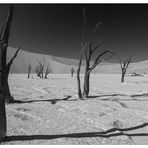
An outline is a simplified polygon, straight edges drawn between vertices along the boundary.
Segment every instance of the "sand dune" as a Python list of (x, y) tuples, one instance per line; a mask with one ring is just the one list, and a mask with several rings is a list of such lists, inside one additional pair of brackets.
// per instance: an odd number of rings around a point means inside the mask
[[(46, 64), (50, 63), (51, 68), (53, 69), (53, 73), (60, 74), (58, 73), (63, 74), (70, 73), (70, 69), (73, 67), (76, 71), (77, 67), (78, 61), (77, 59), (72, 59), (47, 55), (40, 54), (28, 52), (24, 50), (21, 50), (18, 55), (18, 56), (15, 60), (11, 69), (11, 73), (27, 73), (27, 66), (29, 62), (31, 63), (34, 68), (37, 64), (37, 60), (40, 60), (38, 61), (45, 59)], [(107, 63), (102, 63), (96, 67), (97, 68), (91, 73), (112, 74), (120, 73), (120, 65), (117, 63), (113, 63), (105, 62)], [(131, 64), (127, 72), (128, 73), (136, 72), (141, 73), (148, 73), (148, 60), (140, 62), (136, 63), (131, 63)], [(14, 53), (16, 49), (14, 48), (9, 47), (8, 52), (8, 60), (11, 58)], [(82, 66), (82, 72), (84, 72), (84, 68)], [(33, 70), (32, 73), (34, 73)], [(92, 65), (92, 62), (91, 63)]]

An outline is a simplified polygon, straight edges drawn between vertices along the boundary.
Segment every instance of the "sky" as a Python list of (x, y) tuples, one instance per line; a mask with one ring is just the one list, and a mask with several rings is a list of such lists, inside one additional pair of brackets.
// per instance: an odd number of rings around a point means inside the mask
[[(9, 46), (16, 48), (21, 46), (23, 50), (39, 53), (47, 54), (55, 56), (65, 57), (70, 58), (79, 58), (79, 54), (81, 49), (82, 27), (82, 12), (84, 5), (86, 8), (86, 18), (85, 37), (87, 41), (93, 29), (98, 21), (102, 21), (102, 25), (99, 28), (95, 37), (94, 44), (101, 39), (102, 41), (102, 46), (99, 48), (111, 50), (116, 53), (119, 57), (123, 59), (127, 57), (131, 54), (133, 55), (133, 61), (140, 61), (148, 59), (148, 4), (15, 4), (15, 12), (11, 32), (9, 43)], [(9, 5), (4, 4), (0, 4), (0, 26), (5, 23), (6, 18)]]

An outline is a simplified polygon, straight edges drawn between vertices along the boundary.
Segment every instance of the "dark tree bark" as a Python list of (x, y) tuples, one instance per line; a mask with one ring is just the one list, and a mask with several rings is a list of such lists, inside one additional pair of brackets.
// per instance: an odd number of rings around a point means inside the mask
[(14, 13), (14, 7), (11, 5), (9, 9), (9, 12), (7, 21), (4, 27), (3, 26), (4, 30), (4, 32), (2, 28), (0, 35), (0, 139), (1, 141), (4, 137), (5, 139), (7, 127), (6, 119), (5, 102), (8, 91), (8, 73), (9, 69), (7, 64), (6, 63), (6, 59), (8, 43), (10, 31), (13, 17)]
[(125, 82), (124, 81), (125, 75), (128, 67), (131, 62), (132, 57), (131, 56), (128, 58), (123, 62), (119, 59), (120, 66), (121, 68), (121, 73), (122, 71), (121, 76), (121, 83)]
[(4, 137), (5, 139), (7, 128), (6, 118), (5, 103), (5, 99), (1, 91), (0, 93), (0, 142)]
[(83, 100), (83, 96), (81, 91), (81, 87), (80, 74), (81, 67), (82, 59), (82, 53), (81, 53), (78, 66), (77, 72), (77, 76), (78, 88), (78, 96), (80, 100)]
[(122, 72), (121, 78), (121, 82), (124, 82), (125, 72)]
[(31, 71), (32, 67), (30, 62), (28, 65), (28, 75), (27, 77), (29, 80), (30, 76)]
[(6, 86), (6, 93), (7, 91), (5, 101), (7, 103), (13, 103), (14, 101), (14, 99), (10, 92), (10, 89), (7, 81)]
[(89, 93), (90, 83), (90, 74), (88, 65), (86, 65), (86, 68), (84, 76), (84, 82), (83, 95), (85, 97), (87, 97)]

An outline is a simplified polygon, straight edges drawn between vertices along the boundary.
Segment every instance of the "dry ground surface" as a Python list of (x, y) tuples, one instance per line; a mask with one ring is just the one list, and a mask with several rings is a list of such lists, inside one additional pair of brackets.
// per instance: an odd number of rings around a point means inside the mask
[(78, 100), (77, 91), (77, 85), (76, 76), (72, 77), (67, 74), (51, 74), (48, 79), (40, 79), (35, 76), (27, 80), (27, 75), (17, 74), (9, 77), (10, 88), (15, 100), (19, 100), (14, 103), (6, 105), (8, 131), (6, 140), (1, 144), (65, 144), (63, 145), (72, 144), (144, 144), (148, 144), (148, 75), (144, 75), (144, 77), (132, 77), (128, 74), (125, 79), (125, 83), (120, 83), (120, 74), (97, 74), (91, 75), (91, 79), (90, 84), (91, 84), (90, 97), (84, 100), (85, 101)]

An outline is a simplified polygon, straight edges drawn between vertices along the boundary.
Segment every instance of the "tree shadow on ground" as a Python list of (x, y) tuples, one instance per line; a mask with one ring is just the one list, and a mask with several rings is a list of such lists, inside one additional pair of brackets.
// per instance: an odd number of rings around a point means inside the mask
[[(102, 99), (100, 100), (103, 101), (111, 101), (115, 100), (118, 101), (116, 100), (121, 101), (148, 101), (147, 96), (148, 98), (148, 93), (145, 93), (141, 94), (130, 95), (122, 94), (110, 94), (100, 95), (88, 96), (87, 99), (100, 98)], [(114, 98), (115, 99), (111, 98), (102, 98), (100, 97), (119, 97), (117, 96), (130, 97), (128, 99)], [(146, 97), (146, 99), (136, 99), (140, 97)]]
[[(119, 129), (117, 128), (113, 128), (106, 131), (100, 132), (90, 132), (84, 133), (86, 132), (80, 133), (63, 134), (59, 135), (24, 135), (12, 136), (8, 136), (2, 141), (5, 142), (14, 141), (18, 141), (35, 140), (47, 140), (61, 138), (82, 138), (97, 137), (101, 137), (106, 138), (120, 136), (127, 136), (131, 138), (131, 137), (138, 136), (148, 136), (148, 133), (134, 133), (130, 134), (132, 133), (127, 134), (129, 133), (125, 133), (123, 132), (132, 131), (138, 129), (143, 128), (147, 126), (148, 126), (148, 123), (145, 123), (137, 126), (135, 126), (128, 128)], [(115, 132), (117, 133), (114, 133)]]
[[(68, 98), (69, 100), (72, 96), (69, 95), (64, 98), (62, 99), (56, 99), (42, 100), (35, 100), (23, 101), (19, 100), (15, 100), (10, 104), (14, 103), (19, 104), (27, 103), (40, 102), (51, 102), (51, 104), (55, 104), (60, 101), (68, 101)], [(72, 101), (72, 100), (71, 99), (71, 101)]]
[(124, 94), (105, 94), (103, 95), (99, 95), (89, 96), (86, 98), (94, 98), (107, 97), (120, 96), (128, 96)]

